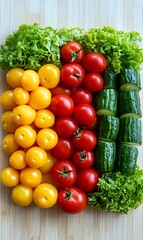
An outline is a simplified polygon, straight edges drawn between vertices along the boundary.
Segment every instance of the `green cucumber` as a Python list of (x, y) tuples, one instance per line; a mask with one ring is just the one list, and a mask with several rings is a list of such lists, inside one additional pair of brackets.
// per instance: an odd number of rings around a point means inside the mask
[(116, 89), (117, 75), (117, 73), (116, 75), (114, 71), (111, 67), (107, 67), (104, 74), (104, 84), (103, 88), (109, 88)]
[(137, 160), (138, 156), (138, 149), (134, 146), (132, 146), (122, 143), (120, 144), (119, 145), (117, 151), (117, 171), (119, 171), (124, 174), (134, 174), (136, 167)]
[(140, 99), (139, 92), (135, 90), (132, 90), (128, 91), (120, 91), (119, 94), (119, 113), (120, 117), (131, 117), (140, 118), (142, 116), (141, 109)]
[(97, 170), (101, 173), (109, 172), (113, 172), (115, 169), (116, 150), (116, 146), (115, 142), (108, 142), (100, 140), (98, 140), (97, 143), (95, 150), (95, 155), (96, 163), (95, 163)]
[(120, 118), (120, 125), (119, 136), (119, 140), (120, 142), (132, 145), (136, 145), (138, 146), (142, 144), (142, 136), (141, 123), (141, 119), (137, 118), (127, 117), (123, 118)]
[(98, 134), (98, 138), (102, 140), (111, 141), (115, 141), (117, 138), (119, 131), (119, 118), (112, 116), (99, 116), (98, 121), (98, 125), (97, 129), (98, 133), (96, 134)]
[(135, 69), (125, 69), (121, 70), (119, 77), (119, 84), (120, 90), (124, 91), (133, 90), (140, 91), (141, 89), (141, 84), (140, 73)]
[(115, 116), (117, 112), (117, 108), (118, 92), (116, 90), (112, 89), (104, 89), (100, 91), (96, 94), (95, 103), (95, 107), (96, 113), (98, 116), (101, 115), (106, 115)]

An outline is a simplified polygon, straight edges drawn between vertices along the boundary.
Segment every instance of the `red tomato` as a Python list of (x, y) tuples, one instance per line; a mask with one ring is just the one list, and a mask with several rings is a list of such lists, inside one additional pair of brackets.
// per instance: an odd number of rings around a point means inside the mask
[(82, 130), (78, 129), (74, 135), (72, 139), (72, 141), (74, 145), (75, 148), (81, 150), (91, 151), (96, 145), (97, 141), (97, 139), (95, 135), (92, 131), (88, 130)]
[(82, 61), (84, 55), (84, 51), (82, 47), (79, 43), (75, 42), (69, 42), (62, 47), (60, 52), (62, 60), (66, 62), (66, 63), (70, 63), (72, 62), (77, 63), (81, 62), (81, 59)]
[(98, 172), (91, 168), (86, 168), (88, 169), (85, 169), (78, 173), (77, 180), (77, 186), (82, 190), (85, 192), (91, 192), (95, 190), (97, 186), (98, 182), (99, 176)]
[(62, 189), (59, 191), (58, 198), (58, 203), (62, 210), (65, 212), (70, 214), (74, 214), (78, 213), (82, 211), (86, 208), (87, 204), (87, 197), (85, 193), (83, 191), (76, 187), (69, 187), (71, 188)]
[(83, 103), (88, 103), (89, 105), (92, 101), (92, 96), (91, 92), (86, 89), (82, 88), (79, 88), (75, 90), (71, 93), (71, 96), (76, 106), (77, 105)]
[(91, 167), (94, 163), (94, 155), (92, 151), (88, 151), (82, 150), (83, 151), (79, 150), (78, 150), (74, 151), (74, 152), (72, 156), (72, 160), (76, 168), (81, 169), (85, 169)]
[(73, 186), (76, 181), (77, 177), (77, 174), (75, 166), (69, 161), (65, 160), (59, 160), (61, 161), (57, 161), (53, 166), (51, 170), (51, 176), (55, 184), (60, 187), (65, 188)]
[(106, 69), (107, 65), (107, 62), (105, 58), (102, 54), (95, 52), (89, 52), (91, 53), (86, 53), (88, 54), (84, 55), (82, 62), (82, 65), (85, 71), (90, 72), (90, 73), (93, 72), (98, 72), (96, 73), (102, 72)]
[(76, 106), (75, 105), (74, 112), (74, 117), (77, 122), (82, 125), (91, 125), (89, 124), (93, 123), (94, 119), (96, 118), (96, 114), (94, 108), (89, 104), (80, 104)]
[(78, 125), (76, 121), (75, 122), (74, 118), (70, 117), (61, 117), (57, 119), (54, 126), (54, 129), (57, 133), (59, 137), (69, 137), (73, 136), (73, 135), (76, 131), (78, 129)]
[(58, 142), (55, 147), (51, 149), (51, 153), (55, 158), (60, 159), (69, 159), (73, 153), (74, 149), (72, 141), (68, 138), (60, 138), (59, 137)]
[(61, 82), (67, 86), (74, 88), (80, 86), (84, 78), (85, 74), (84, 70), (81, 65), (80, 65), (76, 63), (71, 63), (63, 65), (62, 69), (61, 67), (60, 78)]
[(104, 82), (102, 76), (100, 74), (96, 73), (90, 73), (86, 75), (84, 79), (84, 84), (85, 88), (92, 92), (98, 91), (102, 90)]
[(52, 96), (53, 97), (59, 94), (64, 94), (70, 96), (71, 96), (71, 88), (69, 88), (69, 87), (62, 84), (58, 84), (55, 88), (51, 89), (50, 89)]
[(63, 94), (61, 94), (54, 96), (51, 100), (51, 102), (49, 108), (52, 113), (56, 116), (68, 116), (72, 114), (74, 110), (74, 103), (71, 97), (68, 96)]

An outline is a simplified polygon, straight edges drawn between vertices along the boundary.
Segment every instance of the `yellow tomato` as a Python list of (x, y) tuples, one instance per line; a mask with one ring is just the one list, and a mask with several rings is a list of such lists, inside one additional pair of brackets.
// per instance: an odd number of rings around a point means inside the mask
[(47, 151), (47, 156), (46, 163), (41, 167), (38, 169), (40, 170), (42, 174), (47, 174), (51, 172), (52, 167), (55, 163), (57, 161), (56, 158), (55, 158), (48, 152)]
[(19, 126), (14, 122), (13, 117), (13, 111), (7, 111), (3, 113), (1, 117), (1, 123), (4, 130), (8, 133), (14, 133), (15, 131)]
[(39, 76), (37, 72), (33, 70), (25, 70), (23, 74), (22, 75), (21, 79), (21, 83), (24, 89), (26, 89), (28, 91), (32, 91), (36, 89), (39, 85), (40, 81)]
[(8, 168), (4, 168), (1, 173), (1, 180), (3, 185), (7, 187), (11, 187), (16, 186), (19, 182), (19, 171), (15, 169), (12, 167), (6, 167)]
[(39, 168), (46, 164), (47, 158), (47, 154), (45, 150), (39, 147), (34, 146), (36, 147), (31, 147), (26, 153), (26, 161), (29, 166), (33, 168)]
[(38, 146), (42, 148), (47, 150), (51, 149), (56, 145), (58, 141), (58, 137), (57, 133), (53, 130), (49, 128), (44, 128), (46, 129), (41, 129), (37, 134), (37, 142)]
[(17, 128), (15, 132), (15, 139), (17, 143), (18, 144), (22, 147), (24, 148), (28, 148), (32, 146), (35, 143), (36, 139), (36, 132), (32, 127), (28, 126), (22, 126), (18, 128)]
[(10, 156), (9, 161), (10, 165), (16, 169), (20, 170), (25, 168), (27, 165), (27, 163), (25, 157), (25, 151), (21, 150), (18, 150), (16, 151)]
[(2, 143), (2, 149), (6, 154), (10, 155), (14, 152), (19, 149), (19, 146), (15, 139), (15, 135), (13, 134), (8, 134), (3, 138)]
[(13, 90), (7, 90), (3, 92), (1, 96), (1, 103), (2, 107), (6, 110), (12, 110), (18, 105), (14, 102), (13, 95)]
[(24, 72), (25, 71), (21, 68), (13, 68), (9, 70), (6, 75), (6, 80), (9, 85), (14, 88), (20, 87), (22, 86), (21, 83), (21, 79), (22, 75)]
[(46, 64), (44, 65), (39, 69), (38, 74), (40, 78), (40, 84), (45, 87), (49, 89), (51, 89), (57, 86), (60, 80), (60, 71), (58, 67), (52, 64)]
[(23, 88), (22, 87), (18, 87), (14, 89), (13, 92), (13, 98), (16, 104), (18, 105), (27, 104), (29, 100), (29, 92)]
[(54, 125), (55, 121), (55, 117), (53, 113), (49, 110), (45, 109), (41, 109), (43, 110), (38, 110), (36, 114), (35, 120), (34, 121), (35, 125), (39, 128), (45, 128), (52, 127)]
[(41, 208), (49, 208), (55, 205), (57, 201), (58, 196), (58, 192), (57, 190), (52, 184), (48, 183), (43, 183), (39, 185), (34, 189), (33, 195), (33, 199), (36, 205)]
[(37, 110), (40, 110), (46, 108), (50, 105), (51, 101), (51, 94), (50, 90), (46, 89), (48, 88), (42, 87), (41, 86), (39, 87), (35, 90), (30, 93), (30, 97), (29, 102), (28, 104), (33, 108)]
[(12, 193), (12, 199), (14, 202), (15, 203), (18, 205), (22, 206), (26, 206), (30, 205), (33, 200), (33, 189), (29, 187), (27, 187), (21, 184), (17, 185), (17, 186), (13, 188)]
[(35, 169), (30, 167), (26, 167), (25, 169), (21, 170), (20, 175), (20, 182), (25, 186), (29, 187), (34, 188), (41, 183), (42, 179), (42, 175), (39, 169)]
[(21, 125), (30, 125), (34, 120), (36, 116), (36, 112), (33, 108), (28, 105), (20, 105), (16, 107), (13, 110), (13, 119), (16, 124)]

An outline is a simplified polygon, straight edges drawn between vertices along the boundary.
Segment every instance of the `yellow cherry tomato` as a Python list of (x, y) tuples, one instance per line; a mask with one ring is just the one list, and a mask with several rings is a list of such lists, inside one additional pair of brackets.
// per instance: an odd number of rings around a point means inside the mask
[(50, 152), (47, 151), (47, 156), (46, 163), (41, 167), (38, 169), (42, 172), (41, 173), (45, 175), (46, 174), (50, 173), (53, 166), (57, 160), (57, 159), (53, 157), (50, 153)]
[(13, 92), (13, 98), (16, 104), (18, 105), (27, 104), (29, 100), (29, 92), (23, 88), (22, 87), (18, 87), (14, 89)]
[(33, 200), (33, 189), (29, 187), (27, 187), (21, 184), (17, 185), (17, 186), (13, 188), (12, 193), (12, 198), (13, 202), (17, 204), (18, 205), (23, 206), (27, 206), (31, 204)]
[(28, 105), (20, 105), (16, 107), (13, 110), (13, 119), (16, 124), (21, 125), (30, 125), (34, 120), (36, 116), (36, 110), (33, 109), (33, 108)]
[(25, 169), (21, 170), (20, 175), (20, 182), (25, 186), (29, 187), (34, 188), (41, 183), (42, 179), (42, 175), (39, 169), (32, 168), (30, 167), (26, 167)]
[(12, 110), (18, 105), (14, 102), (13, 95), (13, 90), (7, 90), (3, 92), (1, 96), (1, 103), (2, 107), (6, 110)]
[(58, 192), (57, 190), (52, 184), (48, 183), (43, 183), (39, 185), (34, 189), (33, 195), (33, 199), (36, 205), (41, 208), (49, 208), (55, 205), (57, 201), (58, 196)]
[(6, 75), (6, 80), (9, 85), (14, 88), (20, 87), (22, 86), (21, 83), (21, 79), (22, 75), (24, 72), (25, 71), (21, 68), (13, 68), (9, 70)]
[(38, 88), (30, 93), (30, 98), (28, 103), (32, 108), (36, 110), (40, 110), (46, 108), (50, 105), (51, 101), (51, 94), (50, 90), (47, 89), (47, 88), (39, 86)]
[(25, 70), (23, 74), (22, 75), (21, 79), (21, 83), (24, 89), (26, 89), (28, 91), (32, 91), (36, 89), (39, 85), (40, 81), (39, 76), (37, 72), (33, 70)]
[(6, 154), (10, 155), (14, 152), (19, 149), (19, 146), (15, 139), (15, 135), (13, 134), (8, 134), (3, 138), (2, 143), (2, 149)]
[(34, 146), (36, 147), (31, 147), (26, 153), (26, 161), (29, 166), (33, 168), (39, 168), (46, 164), (47, 158), (47, 154), (45, 150), (39, 147)]
[(58, 67), (52, 64), (46, 64), (44, 65), (39, 69), (38, 74), (40, 78), (40, 84), (45, 87), (49, 89), (51, 89), (57, 86), (60, 80), (60, 71)]
[(52, 149), (57, 143), (58, 141), (58, 137), (57, 133), (53, 130), (49, 128), (44, 128), (46, 129), (41, 129), (37, 134), (37, 142), (38, 146), (46, 150)]
[(15, 139), (17, 143), (18, 144), (22, 147), (24, 148), (28, 148), (32, 146), (35, 143), (36, 139), (36, 132), (32, 127), (28, 126), (22, 126), (18, 128), (17, 128), (15, 132)]
[(11, 187), (16, 186), (19, 182), (19, 171), (15, 169), (12, 167), (6, 167), (8, 168), (4, 168), (1, 173), (1, 181), (3, 185), (7, 187)]
[(25, 151), (21, 150), (18, 150), (16, 151), (10, 156), (9, 161), (10, 165), (16, 169), (20, 170), (23, 169), (27, 166), (27, 163), (25, 157), (26, 154)]
[(35, 120), (34, 121), (35, 125), (39, 128), (48, 128), (53, 126), (55, 122), (55, 117), (53, 113), (49, 110), (45, 109), (41, 109), (43, 110), (38, 110), (36, 114)]
[(4, 130), (8, 133), (14, 133), (17, 128), (20, 126), (16, 124), (13, 119), (13, 111), (7, 111), (3, 113), (1, 117), (1, 123)]

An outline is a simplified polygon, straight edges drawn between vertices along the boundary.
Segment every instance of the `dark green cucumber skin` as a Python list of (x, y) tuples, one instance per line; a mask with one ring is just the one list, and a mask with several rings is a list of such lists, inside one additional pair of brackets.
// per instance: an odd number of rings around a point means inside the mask
[(119, 98), (118, 96), (119, 100), (119, 114), (121, 118), (122, 116), (123, 115), (129, 113), (134, 113), (137, 117), (141, 117), (142, 116), (140, 100), (139, 92), (134, 90), (129, 90), (131, 91), (120, 91), (119, 94)]
[(109, 142), (98, 140), (97, 143), (95, 150), (95, 156), (96, 162), (95, 164), (97, 169), (100, 173), (113, 172), (114, 172), (115, 168), (116, 151), (116, 143), (114, 142)]
[(104, 116), (99, 116), (98, 119), (97, 131), (98, 137), (99, 139), (107, 141), (115, 141), (117, 139), (119, 131), (119, 126), (120, 122), (119, 118), (112, 116), (106, 116), (102, 115)]
[(104, 84), (103, 88), (107, 88), (116, 89), (116, 84), (117, 86), (116, 82), (117, 84), (117, 73), (116, 75), (114, 71), (111, 67), (107, 67), (104, 74)]
[(137, 118), (126, 117), (124, 118), (120, 118), (120, 125), (119, 136), (119, 140), (121, 143), (125, 143), (133, 145), (138, 145), (138, 146), (142, 144), (142, 134), (141, 123), (141, 119)]
[(121, 143), (117, 148), (117, 157), (116, 162), (117, 160), (116, 166), (116, 170), (119, 171), (124, 174), (131, 175), (129, 174), (134, 174), (135, 172), (136, 166), (138, 155), (138, 150), (135, 146), (131, 146), (126, 144)]
[[(138, 88), (139, 91), (141, 88), (141, 82), (140, 73), (135, 69), (125, 69), (121, 70), (121, 71), (119, 75), (119, 86), (121, 89), (122, 85), (127, 84), (133, 84), (133, 87), (135, 84)], [(134, 87), (133, 88), (134, 90)]]
[[(95, 103), (95, 110), (97, 111), (103, 109), (105, 109), (111, 111), (113, 117), (114, 116), (115, 116), (117, 112), (117, 106), (118, 96), (118, 92), (116, 90), (112, 89), (104, 89), (102, 90), (96, 94)], [(97, 114), (98, 116), (98, 111)]]

